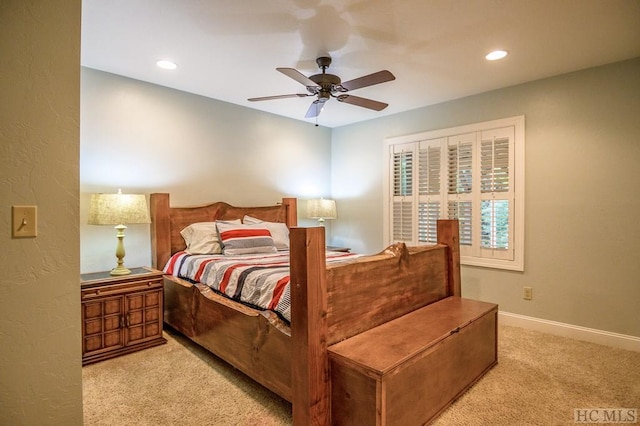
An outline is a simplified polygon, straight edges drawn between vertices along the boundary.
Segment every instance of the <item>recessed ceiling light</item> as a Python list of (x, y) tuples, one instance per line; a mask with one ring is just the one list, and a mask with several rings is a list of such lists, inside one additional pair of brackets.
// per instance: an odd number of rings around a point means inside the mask
[(177, 68), (177, 64), (169, 60), (158, 60), (156, 63), (158, 67), (169, 70), (173, 70)]
[(489, 53), (485, 56), (486, 59), (492, 61), (501, 59), (507, 56), (508, 52), (503, 50), (496, 50)]

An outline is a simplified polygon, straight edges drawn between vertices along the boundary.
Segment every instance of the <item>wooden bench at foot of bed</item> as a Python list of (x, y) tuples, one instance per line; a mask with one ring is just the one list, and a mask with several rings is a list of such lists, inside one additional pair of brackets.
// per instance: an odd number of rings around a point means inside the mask
[(455, 297), (449, 297), (362, 333), (328, 348), (331, 370), (331, 407), (333, 423), (341, 425), (377, 425), (381, 426), (426, 424), (440, 413), (493, 366), (497, 363), (497, 305)]

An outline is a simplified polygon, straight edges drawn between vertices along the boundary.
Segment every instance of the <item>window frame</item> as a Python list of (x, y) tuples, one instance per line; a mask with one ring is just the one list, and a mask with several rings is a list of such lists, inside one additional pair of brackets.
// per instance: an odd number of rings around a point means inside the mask
[[(449, 206), (449, 202), (455, 198), (445, 192), (448, 184), (446, 164), (448, 155), (448, 145), (450, 138), (475, 134), (474, 153), (478, 146), (474, 160), (473, 174), (479, 176), (481, 167), (479, 154), (482, 144), (483, 132), (494, 132), (506, 128), (513, 128), (513, 142), (510, 157), (509, 184), (511, 188), (508, 197), (513, 200), (513, 209), (510, 208), (510, 232), (512, 236), (510, 243), (513, 250), (513, 257), (496, 252), (496, 256), (486, 258), (488, 249), (481, 249), (481, 241), (475, 241), (472, 247), (461, 247), (461, 264), (466, 265), (520, 271), (524, 271), (525, 205), (525, 120), (523, 115), (506, 118), (401, 136), (384, 139), (383, 148), (383, 240), (386, 245), (393, 243), (392, 214), (394, 199), (392, 181), (394, 177), (393, 170), (394, 150), (397, 150), (399, 145), (412, 146), (414, 151), (413, 166), (413, 179), (417, 182), (419, 173), (418, 165), (420, 158), (418, 154), (421, 144), (432, 144), (436, 141), (441, 144), (442, 167), (440, 171), (440, 180), (444, 179), (442, 186), (445, 190), (440, 196), (440, 217), (447, 217)], [(419, 240), (418, 216), (420, 201), (418, 190), (418, 182), (411, 196), (413, 201), (413, 244), (424, 245)], [(482, 201), (490, 199), (481, 192), (480, 185), (476, 184), (481, 178), (474, 178), (474, 185), (471, 194), (462, 196), (459, 200), (474, 199)], [(474, 233), (478, 234), (481, 212), (472, 212)], [(484, 253), (478, 256), (480, 249)], [(495, 199), (502, 200), (502, 196)]]

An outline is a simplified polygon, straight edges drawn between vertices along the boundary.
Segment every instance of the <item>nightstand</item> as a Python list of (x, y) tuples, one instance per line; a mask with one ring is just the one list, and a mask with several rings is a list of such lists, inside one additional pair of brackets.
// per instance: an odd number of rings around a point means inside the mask
[(349, 253), (351, 249), (346, 247), (328, 246), (326, 248), (327, 251), (345, 252)]
[(84, 365), (165, 343), (163, 336), (163, 272), (151, 268), (142, 267), (131, 269), (131, 274), (120, 276), (111, 276), (109, 271), (85, 274), (81, 274), (82, 346), (82, 364)]

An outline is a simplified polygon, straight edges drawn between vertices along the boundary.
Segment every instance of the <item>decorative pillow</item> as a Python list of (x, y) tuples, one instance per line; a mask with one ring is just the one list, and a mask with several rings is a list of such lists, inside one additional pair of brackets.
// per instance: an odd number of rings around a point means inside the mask
[(277, 251), (273, 239), (269, 230), (262, 224), (231, 224), (218, 221), (217, 226), (219, 236), (223, 249), (223, 254), (228, 255), (250, 254), (257, 253), (272, 253)]
[(243, 223), (248, 224), (263, 224), (271, 233), (275, 245), (278, 250), (288, 250), (290, 246), (289, 241), (289, 230), (286, 224), (278, 222), (268, 222), (246, 215), (245, 215), (243, 219)]
[[(222, 248), (219, 240), (216, 222), (199, 222), (190, 225), (181, 230), (180, 233), (184, 240), (187, 246), (185, 251), (190, 254), (222, 254)], [(230, 223), (240, 224), (241, 223), (240, 219), (227, 222)]]

